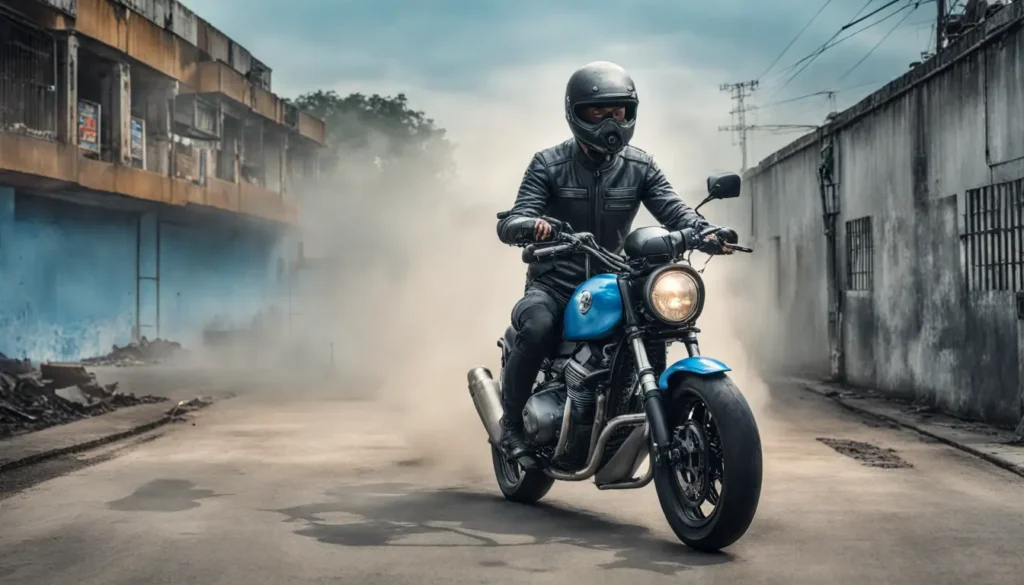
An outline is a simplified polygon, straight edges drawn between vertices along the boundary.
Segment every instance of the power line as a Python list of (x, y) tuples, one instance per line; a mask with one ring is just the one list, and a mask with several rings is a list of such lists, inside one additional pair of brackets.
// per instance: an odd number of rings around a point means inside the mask
[(849, 23), (842, 28), (841, 31), (851, 27), (864, 21), (887, 8), (892, 6), (898, 3), (903, 0), (892, 0), (881, 7), (862, 17), (856, 20)]
[(876, 0), (867, 0), (867, 1), (858, 11), (852, 18), (851, 16), (851, 20), (856, 18), (871, 4)]
[(834, 0), (827, 0), (811, 18), (790, 41), (758, 78), (759, 79), (763, 78), (779, 61), (792, 46), (817, 18), (832, 2)]
[(901, 20), (884, 36), (865, 55), (841, 76), (837, 80), (837, 82), (841, 81), (860, 66), (876, 49), (888, 39), (895, 30), (901, 26), (920, 5), (920, 3), (916, 3), (910, 11), (905, 14)]
[(847, 35), (833, 42), (842, 32), (863, 21), (883, 10), (902, 0), (894, 0), (884, 6), (861, 18), (853, 20), (842, 27), (826, 42), (813, 52), (790, 66), (787, 70), (791, 70), (802, 63), (808, 60), (814, 60), (823, 52), (887, 20), (902, 11), (906, 9), (909, 5), (900, 8), (886, 16)]
[(757, 107), (761, 109), (794, 102), (818, 96), (827, 95), (839, 92), (835, 92), (823, 90), (816, 92), (778, 101), (768, 103)]
[(829, 49), (889, 19), (910, 7), (909, 3), (886, 16), (881, 19), (859, 29), (842, 38), (835, 40), (843, 31), (860, 22), (899, 2), (904, 0), (893, 0), (882, 7), (861, 18), (854, 20), (840, 28), (832, 37), (812, 53), (790, 66), (790, 70), (803, 62), (802, 67), (795, 71), (777, 91), (773, 93), (773, 97), (777, 95), (805, 70), (822, 54)]
[(825, 43), (817, 49), (803, 58), (787, 67), (784, 71), (790, 71), (810, 59), (816, 58), (820, 53), (850, 39), (867, 30), (884, 22), (909, 7), (909, 4), (899, 9), (877, 21), (863, 27), (839, 39), (832, 42), (845, 27), (839, 31)]

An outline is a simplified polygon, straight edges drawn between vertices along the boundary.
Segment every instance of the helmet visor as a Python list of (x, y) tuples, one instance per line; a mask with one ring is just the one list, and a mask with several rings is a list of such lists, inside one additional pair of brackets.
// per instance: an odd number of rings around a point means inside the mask
[(582, 124), (594, 127), (609, 119), (621, 126), (626, 126), (632, 123), (636, 117), (636, 104), (625, 102), (612, 103), (598, 103), (580, 104), (575, 109), (575, 115)]

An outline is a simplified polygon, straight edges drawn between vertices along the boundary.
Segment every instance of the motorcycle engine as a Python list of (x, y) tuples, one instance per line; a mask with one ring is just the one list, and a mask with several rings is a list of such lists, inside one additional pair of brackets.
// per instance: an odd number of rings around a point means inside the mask
[[(566, 400), (570, 399), (572, 403), (570, 411), (570, 447), (567, 451), (577, 451), (573, 447), (583, 443), (589, 447), (589, 432), (592, 426), (596, 401), (596, 392), (583, 387), (584, 378), (601, 366), (600, 348), (586, 344), (578, 344), (571, 355), (554, 360), (551, 367), (555, 375), (553, 380), (544, 385), (528, 400), (523, 412), (524, 429), (528, 440), (535, 445), (554, 447), (558, 440), (564, 416)], [(578, 436), (585, 432), (587, 437)]]

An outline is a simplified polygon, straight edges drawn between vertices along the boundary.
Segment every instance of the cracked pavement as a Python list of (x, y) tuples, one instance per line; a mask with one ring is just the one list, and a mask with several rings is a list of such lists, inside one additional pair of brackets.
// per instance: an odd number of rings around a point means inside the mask
[[(639, 491), (599, 492), (590, 484), (557, 484), (539, 506), (527, 507), (502, 501), (489, 471), (489, 456), (482, 428), (477, 443), (450, 450), (451, 461), (419, 458), (420, 447), (394, 430), (387, 410), (372, 402), (304, 397), (292, 400), (243, 395), (194, 414), (189, 425), (174, 425), (115, 453), (26, 483), (0, 497), (0, 584), (181, 584), (460, 583), (659, 583), (902, 584), (1019, 583), (1024, 561), (1017, 548), (1024, 537), (1024, 479), (917, 434), (864, 420), (820, 396), (783, 383), (772, 388), (771, 401), (757, 413), (764, 443), (765, 475), (760, 509), (748, 534), (722, 555), (697, 554), (678, 543), (663, 520), (652, 485)], [(868, 445), (907, 461), (909, 467), (874, 467), (830, 447), (819, 438)], [(479, 424), (460, 417), (449, 424)]]

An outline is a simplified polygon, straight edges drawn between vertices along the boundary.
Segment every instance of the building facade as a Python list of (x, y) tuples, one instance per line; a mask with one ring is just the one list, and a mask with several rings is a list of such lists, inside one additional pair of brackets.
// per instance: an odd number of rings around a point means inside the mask
[(957, 414), (999, 423), (1016, 424), (1024, 414), (1024, 65), (1024, 2), (1014, 2), (962, 33), (954, 43), (850, 109), (833, 117), (824, 127), (765, 159), (745, 177), (749, 207), (744, 221), (754, 233), (764, 267), (759, 306), (771, 308), (762, 326), (783, 333), (769, 358), (790, 366), (832, 375), (853, 384), (876, 388)]
[(325, 141), (325, 125), (271, 93), (271, 69), (176, 0), (0, 0), (0, 353), (39, 360), (70, 360), (107, 353), (111, 346), (142, 337), (164, 337), (194, 346), (211, 323), (236, 326), (287, 303), (289, 276), (302, 251), (295, 228), (301, 191), (318, 176), (318, 153)]

